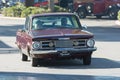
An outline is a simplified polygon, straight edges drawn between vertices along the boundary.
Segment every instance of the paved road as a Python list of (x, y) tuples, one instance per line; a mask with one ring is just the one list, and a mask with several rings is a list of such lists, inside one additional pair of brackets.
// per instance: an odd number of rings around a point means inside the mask
[[(120, 26), (119, 26), (115, 24), (115, 20), (99, 19), (100, 20), (92, 19), (84, 19), (86, 20), (81, 20), (82, 24), (87, 24), (88, 26), (88, 30), (94, 33), (95, 35), (96, 43), (96, 47), (97, 45), (98, 49), (93, 55), (92, 64), (89, 66), (84, 66), (80, 60), (75, 60), (55, 61), (49, 61), (42, 65), (44, 66), (35, 67), (31, 67), (31, 63), (30, 61), (24, 62), (21, 61), (21, 58), (19, 53), (17, 52), (12, 52), (8, 51), (4, 52), (0, 51), (0, 80), (44, 80), (88, 80), (120, 80), (120, 37)], [(22, 28), (22, 27), (24, 23), (24, 19), (8, 19), (0, 17), (0, 49), (3, 50), (3, 48), (6, 49), (16, 49), (16, 45), (14, 44), (15, 40), (15, 34), (17, 30), (17, 29)]]

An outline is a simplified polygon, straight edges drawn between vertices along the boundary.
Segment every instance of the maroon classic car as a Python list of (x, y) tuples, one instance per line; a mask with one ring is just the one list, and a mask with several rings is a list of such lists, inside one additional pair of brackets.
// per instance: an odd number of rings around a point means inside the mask
[(34, 67), (38, 65), (40, 61), (45, 60), (49, 60), (53, 59), (57, 60), (62, 59), (83, 59), (83, 64), (86, 65), (90, 65), (91, 63), (91, 58), (92, 52), (96, 50), (96, 47), (94, 47), (95, 42), (94, 39), (94, 35), (91, 33), (87, 31), (81, 26), (80, 21), (77, 15), (73, 13), (46, 13), (44, 14), (40, 14), (28, 16), (26, 19), (25, 25), (23, 29), (19, 29), (16, 34), (16, 43), (22, 54), (22, 61), (27, 61), (29, 56), (32, 60), (32, 66), (34, 66)]

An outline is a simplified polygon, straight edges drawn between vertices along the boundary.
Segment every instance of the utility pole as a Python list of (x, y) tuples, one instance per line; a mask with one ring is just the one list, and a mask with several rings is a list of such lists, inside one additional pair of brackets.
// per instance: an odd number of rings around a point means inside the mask
[(48, 0), (49, 4), (48, 5), (52, 13), (53, 11), (54, 13), (54, 0)]

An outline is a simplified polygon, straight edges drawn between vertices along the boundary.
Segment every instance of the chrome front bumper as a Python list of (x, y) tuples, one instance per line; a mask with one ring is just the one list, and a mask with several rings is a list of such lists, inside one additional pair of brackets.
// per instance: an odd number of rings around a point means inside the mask
[(52, 54), (65, 53), (84, 53), (96, 51), (97, 48), (95, 47), (93, 48), (83, 48), (79, 49), (69, 48), (58, 48), (54, 50), (34, 50), (30, 52), (30, 53), (34, 55), (35, 54), (39, 54), (37, 55), (42, 54)]

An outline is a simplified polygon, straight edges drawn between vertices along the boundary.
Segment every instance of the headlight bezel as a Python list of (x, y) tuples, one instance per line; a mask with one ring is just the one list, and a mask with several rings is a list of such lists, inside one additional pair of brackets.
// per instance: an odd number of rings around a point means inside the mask
[(41, 45), (40, 42), (36, 41), (35, 40), (32, 44), (32, 48), (35, 49), (39, 49)]
[(95, 40), (93, 39), (89, 39), (86, 41), (86, 45), (91, 48), (94, 47), (95, 43)]
[(55, 43), (52, 41), (33, 41), (32, 46), (33, 49), (38, 50), (43, 50), (54, 49)]
[(120, 7), (120, 4), (118, 3), (117, 2), (117, 7)]

